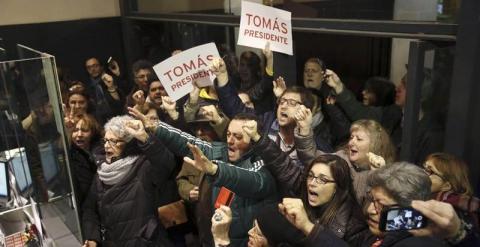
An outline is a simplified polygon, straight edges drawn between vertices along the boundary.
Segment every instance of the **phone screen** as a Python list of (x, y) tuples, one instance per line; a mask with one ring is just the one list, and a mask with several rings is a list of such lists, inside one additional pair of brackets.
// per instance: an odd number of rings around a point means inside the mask
[(380, 223), (380, 227), (382, 231), (394, 231), (409, 230), (423, 228), (427, 225), (427, 218), (416, 210), (410, 207), (402, 207), (400, 208), (390, 208), (382, 212)]

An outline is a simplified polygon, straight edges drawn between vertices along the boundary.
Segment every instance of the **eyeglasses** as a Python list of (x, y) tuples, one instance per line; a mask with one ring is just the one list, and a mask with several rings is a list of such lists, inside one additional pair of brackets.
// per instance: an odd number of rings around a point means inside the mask
[(103, 143), (108, 144), (111, 146), (115, 146), (126, 141), (121, 140), (115, 140), (111, 139), (103, 138)]
[(277, 102), (277, 103), (279, 106), (285, 103), (287, 103), (288, 106), (294, 107), (300, 104), (302, 104), (302, 103), (294, 99), (290, 99), (280, 98)]
[(398, 207), (399, 205), (397, 204), (385, 205), (379, 202), (379, 200), (376, 200), (373, 196), (370, 190), (369, 192), (368, 190), (367, 195), (367, 199), (371, 202), (372, 202), (377, 213), (383, 212), (381, 211), (385, 208), (387, 208)]
[(328, 183), (335, 183), (335, 181), (334, 180), (330, 180), (326, 178), (322, 175), (321, 175), (317, 177), (310, 173), (307, 176), (307, 182), (309, 183), (313, 180), (315, 184), (320, 185), (324, 185)]
[(425, 172), (428, 176), (430, 176), (435, 175), (442, 179), (443, 180), (445, 180), (445, 178), (441, 175), (435, 172), (429, 167), (428, 168), (425, 164), (423, 168)]

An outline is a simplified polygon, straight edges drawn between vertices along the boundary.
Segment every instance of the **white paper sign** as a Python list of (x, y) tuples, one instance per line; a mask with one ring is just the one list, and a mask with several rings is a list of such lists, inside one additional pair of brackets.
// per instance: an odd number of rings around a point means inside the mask
[(242, 1), (242, 6), (239, 36), (237, 44), (257, 48), (263, 49), (267, 41), (270, 41), (270, 50), (292, 55), (293, 53), (291, 19), (291, 12), (255, 3), (244, 1)]
[(217, 77), (209, 70), (209, 66), (214, 57), (220, 57), (216, 45), (213, 43), (208, 43), (187, 50), (173, 56), (161, 62), (153, 67), (154, 70), (171, 99), (175, 101), (188, 94), (193, 90), (192, 82), (196, 81), (199, 87), (213, 85), (213, 81)]

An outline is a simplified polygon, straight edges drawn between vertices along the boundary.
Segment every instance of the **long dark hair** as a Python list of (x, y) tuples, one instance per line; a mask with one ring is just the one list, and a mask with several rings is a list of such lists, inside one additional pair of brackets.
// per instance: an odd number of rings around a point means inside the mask
[[(325, 154), (319, 156), (315, 159), (307, 166), (305, 168), (304, 177), (302, 185), (303, 187), (301, 195), (302, 200), (309, 218), (313, 222), (318, 221), (320, 224), (325, 225), (332, 223), (339, 209), (345, 204), (355, 207), (360, 207), (356, 201), (353, 188), (353, 184), (350, 172), (350, 168), (345, 160), (338, 156), (333, 154)], [(329, 167), (336, 185), (336, 189), (333, 196), (330, 201), (323, 205), (315, 207), (310, 206), (307, 196), (308, 196), (307, 185), (307, 177), (309, 172), (314, 165), (319, 163), (327, 165)]]
[(375, 76), (368, 79), (365, 84), (365, 90), (366, 90), (374, 94), (376, 99), (372, 106), (386, 106), (391, 105), (395, 103), (395, 88), (394, 83), (387, 79), (387, 78)]

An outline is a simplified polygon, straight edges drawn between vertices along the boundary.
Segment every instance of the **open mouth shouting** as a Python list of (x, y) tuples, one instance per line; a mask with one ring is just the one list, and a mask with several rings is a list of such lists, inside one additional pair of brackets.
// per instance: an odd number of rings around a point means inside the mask
[(290, 117), (286, 110), (278, 110), (277, 117), (277, 119), (280, 125), (283, 126), (290, 122), (294, 120), (290, 118)]
[(234, 159), (239, 157), (237, 157), (238, 155), (238, 149), (229, 145), (228, 148), (228, 154), (229, 160), (236, 160)]
[(311, 205), (315, 205), (318, 201), (319, 200), (319, 196), (318, 193), (310, 189), (308, 191), (308, 200)]
[(358, 154), (358, 150), (354, 147), (349, 147), (349, 155), (351, 159), (353, 158), (357, 158)]
[(80, 148), (85, 149), (89, 146), (88, 145), (87, 141), (83, 138), (75, 138), (74, 141), (75, 145)]

